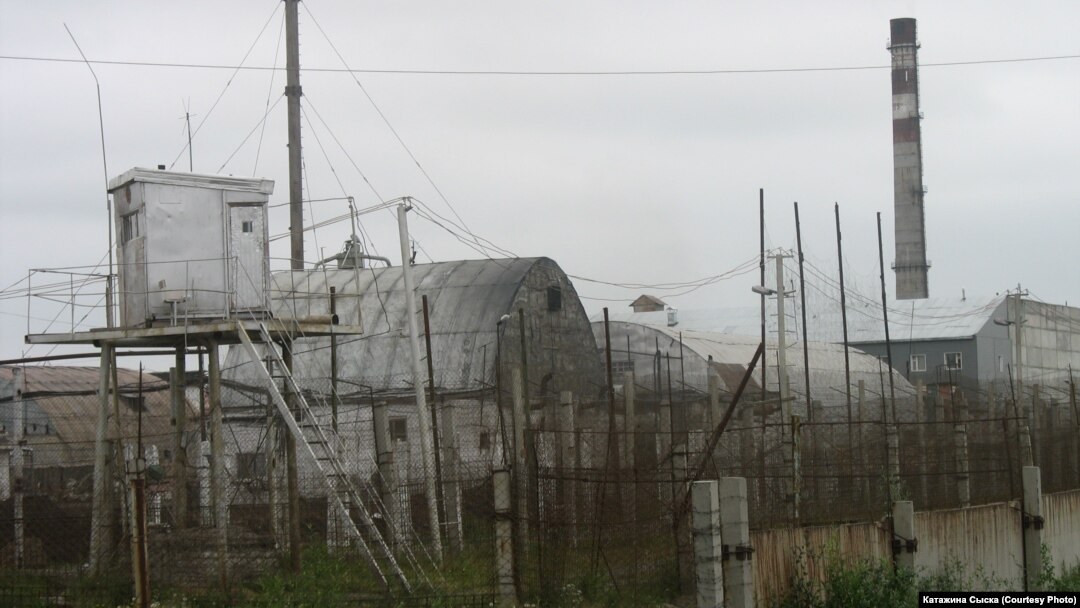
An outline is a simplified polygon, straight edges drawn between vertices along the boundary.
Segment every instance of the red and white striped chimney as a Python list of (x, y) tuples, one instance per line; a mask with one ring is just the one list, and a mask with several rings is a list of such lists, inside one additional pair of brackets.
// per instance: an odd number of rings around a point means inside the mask
[(923, 204), (924, 194), (922, 163), (917, 51), (919, 47), (916, 35), (916, 20), (910, 17), (890, 20), (891, 37), (889, 47), (892, 57), (892, 92), (893, 114), (895, 253), (896, 299), (924, 299), (928, 297), (928, 263), (926, 257), (925, 225)]

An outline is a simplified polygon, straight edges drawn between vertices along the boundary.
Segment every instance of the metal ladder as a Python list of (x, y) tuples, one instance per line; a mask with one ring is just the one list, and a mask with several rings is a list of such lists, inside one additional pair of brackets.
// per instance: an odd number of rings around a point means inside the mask
[[(353, 483), (339, 455), (341, 445), (336, 435), (322, 427), (276, 348), (264, 323), (259, 322), (260, 341), (268, 345), (267, 352), (271, 361), (281, 372), (280, 377), (293, 396), (297, 411), (291, 411), (269, 370), (242, 325), (238, 327), (239, 337), (252, 362), (263, 375), (273, 400), (292, 435), (313, 460), (328, 491), (327, 498), (334, 510), (339, 514), (344, 530), (353, 540), (381, 582), (389, 589), (388, 573), (398, 580), (405, 593), (411, 593), (413, 588), (375, 522), (365, 503), (364, 496), (374, 499), (381, 517), (385, 517), (385, 507), (370, 485), (365, 485), (366, 491), (363, 495)], [(406, 542), (404, 555), (422, 582), (430, 586), (430, 581)], [(359, 513), (359, 528), (349, 509), (350, 502)], [(304, 422), (302, 426), (297, 421), (297, 413)]]

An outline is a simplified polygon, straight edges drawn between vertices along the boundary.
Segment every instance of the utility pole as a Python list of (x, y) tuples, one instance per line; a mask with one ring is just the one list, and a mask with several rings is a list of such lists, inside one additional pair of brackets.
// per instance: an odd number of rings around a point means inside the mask
[(419, 330), (416, 317), (417, 309), (409, 250), (409, 239), (407, 219), (407, 211), (412, 207), (407, 196), (398, 207), (399, 238), (406, 300), (406, 315), (408, 324), (410, 352), (413, 364), (413, 384), (417, 409), (417, 415), (421, 436), (421, 449), (422, 463), (432, 536), (433, 555), (437, 563), (442, 564), (442, 544), (437, 492), (438, 483), (433, 474), (435, 456), (430, 414), (427, 408), (424, 371), (422, 367), (419, 340)]
[(298, 26), (298, 8), (299, 0), (285, 0), (286, 36), (287, 84), (285, 90), (287, 102), (289, 163), (289, 192), (290, 200), (291, 270), (303, 270), (304, 264), (302, 172), (301, 138), (301, 117), (300, 100), (302, 93), (300, 82)]
[(785, 424), (789, 423), (791, 414), (790, 387), (786, 363), (786, 320), (784, 274), (783, 260), (789, 256), (779, 253), (774, 256), (776, 264), (776, 290), (778, 322), (778, 348), (777, 352), (778, 368), (778, 376), (782, 415)]

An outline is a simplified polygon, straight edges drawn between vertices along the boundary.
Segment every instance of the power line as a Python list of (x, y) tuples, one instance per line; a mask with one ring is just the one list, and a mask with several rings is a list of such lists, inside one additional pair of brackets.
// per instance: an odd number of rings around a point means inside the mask
[[(859, 66), (822, 66), (767, 68), (683, 69), (653, 70), (535, 70), (463, 70), (351, 68), (333, 68), (307, 67), (301, 68), (301, 72), (320, 73), (472, 76), (609, 77), (630, 76), (694, 76), (817, 72), (858, 71), (891, 69), (892, 65), (863, 65)], [(122, 60), (89, 60), (90, 64), (139, 67), (264, 71), (282, 71), (286, 69), (276, 66), (254, 66)], [(1036, 62), (1080, 59), (1080, 54), (919, 63), (921, 68), (948, 67)], [(17, 55), (0, 55), (0, 60), (66, 63), (83, 63), (82, 59)]]

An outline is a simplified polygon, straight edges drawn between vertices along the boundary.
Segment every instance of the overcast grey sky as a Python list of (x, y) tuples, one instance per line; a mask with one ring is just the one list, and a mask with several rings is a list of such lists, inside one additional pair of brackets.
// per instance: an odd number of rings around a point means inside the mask
[[(877, 258), (874, 213), (883, 212), (887, 265), (892, 261), (892, 170), (889, 18), (916, 17), (919, 27), (930, 295), (993, 294), (1021, 283), (1046, 302), (1080, 304), (1080, 59), (940, 66), (929, 64), (1080, 55), (1080, 4), (1073, 2), (985, 2), (371, 2), (308, 0), (299, 9), (305, 110), (304, 138), (308, 195), (314, 199), (352, 195), (360, 207), (407, 194), (451, 218), (451, 211), (377, 114), (352, 75), (315, 69), (344, 67), (367, 70), (608, 72), (868, 67), (856, 70), (654, 75), (481, 75), (361, 73), (356, 76), (436, 185), (472, 231), (521, 256), (551, 256), (568, 274), (613, 282), (668, 283), (721, 274), (758, 255), (757, 188), (766, 189), (768, 247), (794, 246), (793, 201), (799, 201), (807, 259), (828, 270), (836, 267), (832, 203), (840, 202), (849, 276), (870, 295), (876, 293)], [(0, 2), (0, 74), (7, 86), (0, 100), (0, 289), (26, 278), (29, 268), (94, 265), (107, 253), (106, 202), (94, 82), (85, 64), (14, 58), (78, 59), (65, 22), (92, 61), (238, 65), (283, 66), (281, 1), (226, 2)], [(266, 177), (278, 182), (271, 204), (287, 201), (284, 100), (269, 113), (264, 134), (255, 126), (284, 91), (283, 71), (99, 64), (109, 177), (135, 166), (171, 165), (186, 171), (184, 108), (195, 116), (194, 171)], [(683, 308), (753, 305), (756, 271), (679, 295), (657, 289), (624, 289), (575, 280), (590, 314), (605, 305), (621, 309), (643, 291)], [(412, 219), (422, 262), (480, 257), (435, 225)], [(23, 355), (27, 299), (0, 298), (0, 358)], [(395, 222), (386, 211), (361, 218), (377, 252), (398, 260)], [(306, 239), (309, 261), (333, 254), (351, 230), (340, 223)], [(31, 327), (40, 332), (57, 312), (44, 302), (33, 303)], [(346, 213), (344, 202), (314, 203), (307, 221)], [(286, 209), (272, 211), (271, 233), (287, 231)], [(67, 331), (71, 322), (65, 312), (50, 330)], [(271, 255), (285, 257), (288, 240), (276, 241)]]

